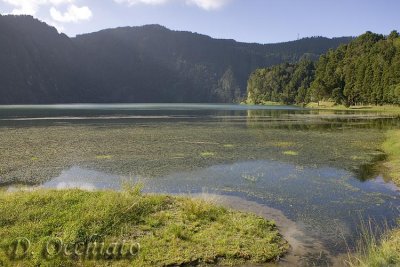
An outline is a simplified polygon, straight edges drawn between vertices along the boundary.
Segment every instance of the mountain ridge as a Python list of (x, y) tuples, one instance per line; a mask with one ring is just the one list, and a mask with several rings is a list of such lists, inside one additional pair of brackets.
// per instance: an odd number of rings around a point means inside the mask
[(315, 60), (328, 50), (350, 41), (352, 37), (327, 38), (323, 37), (306, 38), (295, 41), (271, 44), (244, 43), (229, 39), (216, 39), (206, 35), (187, 31), (176, 31), (157, 24), (128, 27), (120, 27), (69, 37), (62, 33), (58, 33), (55, 28), (30, 16), (7, 16), (0, 16), (0, 62), (4, 62), (0, 68), (0, 104), (78, 103), (136, 102), (231, 102), (239, 99), (245, 95), (247, 80), (251, 72), (258, 68), (271, 66), (284, 62), (295, 62), (304, 57)]

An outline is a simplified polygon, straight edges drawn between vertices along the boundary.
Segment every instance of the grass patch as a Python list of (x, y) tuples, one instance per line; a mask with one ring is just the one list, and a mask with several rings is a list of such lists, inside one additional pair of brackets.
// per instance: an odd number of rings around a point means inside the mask
[[(231, 264), (254, 263), (262, 263), (277, 260), (288, 248), (287, 242), (283, 240), (274, 223), (253, 215), (229, 210), (199, 200), (161, 195), (144, 195), (136, 188), (120, 192), (106, 191), (89, 192), (76, 190), (55, 191), (51, 190), (38, 190), (31, 192), (0, 193), (0, 266), (16, 265), (23, 266), (90, 266), (108, 265), (119, 266), (159, 266), (200, 265), (210, 263)], [(91, 241), (94, 236), (98, 242), (105, 242), (106, 246), (124, 241), (128, 244), (132, 243), (140, 243), (140, 251), (134, 256), (127, 258), (113, 255), (105, 257), (98, 255), (95, 259), (86, 254), (82, 255), (74, 254), (67, 256), (45, 257), (44, 249), (48, 241), (57, 238), (70, 246), (67, 251), (76, 244), (84, 244)], [(27, 257), (14, 261), (9, 257), (13, 255), (11, 245), (16, 239), (22, 237), (29, 239), (31, 243), (30, 252)]]
[(377, 240), (374, 234), (375, 230), (370, 224), (367, 226), (363, 226), (361, 238), (357, 248), (357, 254), (353, 255), (349, 254), (348, 266), (353, 267), (367, 267), (400, 266), (400, 229), (390, 231), (386, 230), (386, 233), (383, 234), (380, 240)]

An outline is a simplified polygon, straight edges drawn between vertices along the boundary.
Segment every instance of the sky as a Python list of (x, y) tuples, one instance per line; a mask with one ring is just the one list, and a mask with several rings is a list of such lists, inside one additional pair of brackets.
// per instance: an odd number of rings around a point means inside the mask
[(60, 31), (70, 36), (123, 26), (136, 26), (148, 24), (160, 24), (174, 30), (181, 30), (201, 33), (216, 38), (233, 39), (244, 42), (273, 43), (294, 40), (305, 37), (316, 36), (336, 37), (345, 36), (356, 36), (368, 31), (379, 33), (388, 34), (393, 30), (400, 30), (400, 0), (394, 0), (226, 0), (0, 0), (0, 14), (29, 14), (55, 27)]

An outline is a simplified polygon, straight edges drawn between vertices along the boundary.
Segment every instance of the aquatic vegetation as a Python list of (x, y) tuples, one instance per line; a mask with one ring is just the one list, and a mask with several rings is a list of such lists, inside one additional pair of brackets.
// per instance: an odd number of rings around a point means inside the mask
[(203, 152), (199, 154), (202, 156), (200, 157), (211, 158), (209, 157), (213, 157), (217, 154), (213, 152)]
[(112, 159), (112, 155), (99, 155), (94, 158), (102, 160), (107, 159)]
[[(260, 203), (285, 211), (288, 217), (303, 224), (306, 232), (311, 232), (324, 245), (335, 252), (346, 247), (330, 223), (334, 219), (340, 222), (349, 238), (353, 238), (352, 211), (361, 210), (368, 214), (391, 217), (390, 205), (395, 206), (398, 202), (384, 185), (373, 181), (359, 182), (371, 178), (375, 178), (379, 173), (367, 171), (363, 166), (375, 165), (376, 158), (382, 156), (381, 147), (387, 129), (397, 128), (400, 121), (394, 118), (379, 117), (368, 114), (338, 114), (325, 110), (323, 115), (317, 111), (249, 111), (250, 116), (244, 116), (242, 112), (227, 115), (223, 119), (208, 116), (204, 119), (200, 116), (192, 121), (176, 120), (147, 120), (107, 121), (107, 125), (96, 121), (42, 122), (35, 126), (20, 124), (5, 126), (9, 122), (0, 122), (1, 148), (0, 175), (0, 184), (38, 184), (59, 179), (74, 186), (81, 180), (83, 188), (120, 188), (120, 177), (142, 177), (146, 182), (148, 192), (198, 192), (203, 189), (253, 198)], [(170, 212), (163, 212), (141, 225), (136, 235), (143, 235), (155, 227), (165, 227), (164, 237), (190, 243), (196, 240), (196, 227), (188, 228), (185, 223), (178, 221), (166, 226), (165, 222), (173, 217)], [(196, 208), (187, 208), (186, 220), (199, 219)], [(369, 194), (369, 190), (384, 192), (381, 196)], [(31, 156), (37, 156), (40, 160), (32, 161)], [(83, 179), (100, 175), (99, 179)], [(80, 174), (85, 178), (72, 177)]]
[(353, 186), (346, 180), (348, 179), (338, 179), (333, 182), (336, 183), (343, 187), (343, 189), (354, 192), (360, 191), (360, 189)]
[(365, 158), (363, 156), (355, 155), (356, 156), (351, 156), (351, 159), (354, 160), (361, 160)]
[(285, 142), (281, 141), (283, 142), (278, 142), (274, 144), (276, 147), (285, 148), (291, 147), (295, 145), (295, 143), (293, 142)]
[[(19, 191), (14, 193), (0, 192), (0, 265), (9, 265), (16, 262), (21, 266), (97, 266), (101, 265), (126, 266), (177, 266), (194, 264), (218, 263), (225, 264), (262, 263), (276, 260), (287, 251), (288, 246), (279, 233), (274, 223), (257, 216), (230, 210), (199, 200), (163, 195), (142, 195), (138, 187), (126, 188), (122, 192), (102, 191), (89, 192), (76, 190), (65, 190), (59, 191), (37, 190), (30, 192)], [(80, 250), (76, 252), (69, 250), (78, 244), (85, 244), (94, 242), (109, 244), (124, 242), (129, 248), (129, 244), (138, 244), (139, 251), (128, 258), (115, 253), (103, 258), (101, 254), (89, 255)], [(28, 255), (12, 260), (12, 256), (21, 256), (22, 244), (17, 253), (13, 253), (13, 242), (22, 238), (28, 239), (31, 246)], [(53, 243), (50, 253), (43, 248), (53, 240), (60, 240), (65, 245), (60, 255), (54, 252), (59, 250)], [(71, 254), (63, 254), (64, 250)]]
[(283, 153), (284, 155), (295, 156), (299, 155), (300, 154), (296, 151), (288, 150), (289, 151), (284, 151)]
[(390, 175), (393, 180), (396, 184), (400, 186), (400, 130), (392, 130), (387, 133), (387, 140), (384, 142), (383, 147), (384, 151), (388, 154), (388, 159), (386, 164), (390, 171)]
[[(340, 122), (340, 116), (322, 123), (318, 115), (311, 115), (304, 121), (306, 114), (296, 114), (296, 112), (269, 110), (251, 114), (257, 118), (265, 118), (259, 122), (245, 116), (242, 120), (218, 122), (224, 127), (215, 127), (215, 122), (194, 121), (189, 124), (184, 122), (173, 122), (119, 123), (107, 122), (107, 127), (94, 123), (78, 123), (60, 124), (49, 122), (32, 127), (16, 126), (0, 126), (1, 144), (1, 157), (0, 166), (1, 174), (0, 185), (13, 183), (32, 184), (39, 184), (59, 175), (64, 170), (73, 166), (77, 166), (123, 176), (133, 175), (147, 177), (156, 177), (179, 171), (188, 171), (213, 165), (217, 163), (230, 163), (246, 160), (274, 160), (309, 166), (313, 164), (320, 166), (324, 165), (352, 170), (357, 169), (360, 164), (369, 163), (374, 157), (374, 153), (380, 148), (384, 135), (380, 129), (382, 125), (373, 125), (377, 120), (369, 120), (367, 116), (356, 116), (352, 119), (363, 123), (353, 124), (346, 121)], [(292, 150), (298, 153), (297, 157), (283, 154), (282, 150)], [(31, 160), (32, 156), (36, 156), (40, 160)], [(389, 126), (396, 122), (387, 122)], [(287, 116), (296, 115), (295, 119)]]
[[(380, 238), (377, 238), (376, 227), (370, 221), (368, 225), (362, 224), (361, 238), (360, 238), (357, 249), (355, 254), (349, 254), (348, 264), (352, 267), (369, 267), (392, 266), (400, 266), (400, 229), (390, 229), (386, 227), (382, 230), (381, 228)], [(383, 149), (388, 155), (388, 159), (386, 163), (390, 173), (391, 177), (396, 184), (400, 186), (400, 130), (392, 130), (387, 133), (387, 139), (383, 144)], [(380, 205), (383, 201), (381, 199), (381, 202), (377, 201), (376, 205)]]
[(253, 175), (244, 173), (245, 174), (240, 175), (246, 180), (252, 182), (257, 182), (260, 178), (261, 177), (264, 175), (262, 174)]
[(226, 148), (233, 148), (236, 146), (232, 144), (224, 144), (223, 147)]

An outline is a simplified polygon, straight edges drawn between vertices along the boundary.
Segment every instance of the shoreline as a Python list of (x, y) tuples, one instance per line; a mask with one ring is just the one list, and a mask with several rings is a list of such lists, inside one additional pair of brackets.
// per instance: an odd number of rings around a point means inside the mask
[(290, 219), (280, 210), (252, 201), (241, 198), (236, 196), (205, 193), (200, 193), (198, 194), (188, 195), (197, 199), (207, 200), (207, 202), (230, 209), (242, 212), (250, 213), (275, 222), (281, 234), (290, 246), (288, 250), (280, 260), (276, 264), (276, 266), (288, 267), (297, 265), (300, 263), (313, 266), (318, 263), (335, 267), (343, 266), (343, 255), (332, 255), (324, 246), (320, 241), (310, 236), (294, 221)]
[[(349, 255), (348, 260), (350, 267), (360, 267), (383, 266), (397, 266), (400, 262), (400, 218), (398, 219), (399, 225), (392, 229), (385, 228), (381, 229), (379, 226), (371, 225), (362, 226), (363, 230), (360, 243), (355, 255)], [(389, 170), (388, 171), (389, 176), (395, 185), (400, 186), (400, 130), (391, 130), (386, 133), (386, 139), (382, 146), (383, 151), (389, 156), (383, 165)], [(374, 236), (375, 231), (382, 232), (381, 238), (377, 240)]]
[(325, 101), (321, 101), (319, 105), (315, 102), (311, 102), (305, 105), (295, 104), (288, 104), (277, 102), (270, 102), (270, 101), (258, 104), (250, 103), (244, 101), (240, 104), (250, 106), (254, 105), (269, 106), (290, 106), (308, 109), (311, 110), (321, 110), (344, 111), (368, 111), (375, 112), (392, 113), (400, 115), (400, 106), (392, 105), (384, 105), (380, 106), (372, 105), (367, 105), (353, 106), (347, 107), (343, 105), (337, 105), (333, 102)]

